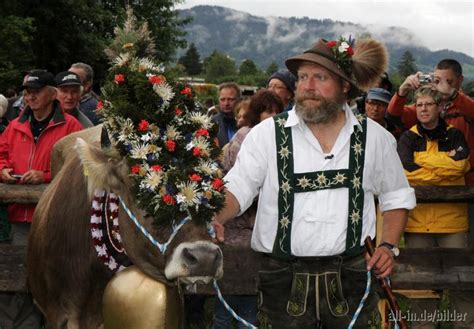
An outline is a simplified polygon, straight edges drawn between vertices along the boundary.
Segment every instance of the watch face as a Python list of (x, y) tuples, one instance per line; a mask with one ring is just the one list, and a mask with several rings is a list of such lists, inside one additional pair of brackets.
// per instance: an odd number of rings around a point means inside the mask
[(393, 247), (391, 250), (396, 258), (398, 255), (399, 257), (400, 251), (398, 247)]

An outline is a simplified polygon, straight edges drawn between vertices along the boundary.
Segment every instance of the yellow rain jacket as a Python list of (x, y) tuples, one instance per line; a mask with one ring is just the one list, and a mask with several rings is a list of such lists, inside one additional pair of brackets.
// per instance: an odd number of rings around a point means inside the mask
[[(447, 124), (441, 119), (438, 125), (434, 130), (427, 130), (418, 124), (402, 134), (398, 146), (398, 151), (409, 182), (411, 186), (430, 185), (446, 186), (451, 185), (465, 185), (464, 175), (469, 171), (469, 149), (465, 137), (461, 131)], [(418, 204), (415, 209), (411, 210), (405, 231), (412, 233), (449, 233), (466, 232), (468, 228), (467, 204), (451, 203), (437, 203), (435, 204)]]

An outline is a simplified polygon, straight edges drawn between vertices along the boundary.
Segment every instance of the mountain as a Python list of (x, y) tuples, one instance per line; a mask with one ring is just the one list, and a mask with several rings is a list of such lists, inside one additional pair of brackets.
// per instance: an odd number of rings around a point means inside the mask
[(308, 49), (318, 38), (333, 39), (342, 34), (350, 33), (356, 37), (369, 35), (378, 40), (383, 40), (390, 52), (390, 70), (394, 70), (400, 58), (405, 51), (410, 51), (415, 59), (419, 70), (429, 72), (440, 59), (447, 58), (453, 58), (462, 63), (465, 77), (469, 80), (474, 80), (474, 58), (463, 53), (447, 50), (432, 51), (425, 47), (417, 46), (421, 43), (415, 35), (403, 27), (391, 27), (383, 28), (327, 19), (322, 20), (305, 17), (300, 18), (292, 17), (257, 17), (244, 12), (217, 6), (205, 6), (201, 5), (179, 11), (180, 17), (192, 17), (192, 21), (185, 27), (187, 42), (195, 44), (202, 58), (207, 57), (215, 49), (230, 55), (238, 65), (245, 59), (251, 59), (263, 70), (274, 60), (280, 67), (284, 67), (284, 59)]

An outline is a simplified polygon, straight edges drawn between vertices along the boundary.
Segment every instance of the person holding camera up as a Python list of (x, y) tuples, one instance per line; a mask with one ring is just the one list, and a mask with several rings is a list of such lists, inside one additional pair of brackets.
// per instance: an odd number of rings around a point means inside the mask
[[(425, 74), (419, 72), (406, 78), (390, 101), (387, 111), (387, 118), (395, 120), (401, 120), (405, 128), (409, 128), (417, 123), (416, 108), (415, 104), (407, 105), (407, 97), (411, 91), (415, 91), (423, 85), (428, 84), (441, 93), (441, 100), (439, 104), (440, 113), (440, 117), (444, 119), (446, 123), (462, 131), (468, 143), (470, 154), (474, 154), (474, 101), (460, 90), (463, 80), (462, 67), (458, 61), (451, 59), (442, 59), (436, 66), (433, 74)], [(465, 175), (466, 185), (474, 185), (474, 156), (470, 156), (470, 171)]]
[[(388, 118), (399, 118), (407, 128), (413, 127), (402, 135), (398, 147), (401, 159), (411, 185), (464, 185), (459, 178), (449, 177), (446, 172), (452, 173), (463, 171), (461, 154), (465, 151), (460, 138), (451, 136), (456, 129), (463, 133), (469, 149), (470, 170), (464, 175), (465, 185), (474, 185), (474, 125), (474, 121), (474, 101), (460, 91), (463, 78), (461, 65), (456, 60), (444, 59), (437, 64), (433, 74), (425, 74), (421, 72), (408, 76), (390, 102), (387, 111)], [(405, 236), (407, 247), (418, 248), (435, 247), (468, 248), (467, 238), (468, 220), (458, 209), (439, 204), (439, 208), (418, 206), (410, 213)], [(462, 320), (453, 322), (453, 329), (474, 328), (474, 313), (472, 309), (474, 297), (471, 291), (451, 290), (449, 295), (451, 310), (463, 315)], [(411, 302), (416, 312), (433, 311), (431, 302)], [(435, 322), (425, 323), (413, 322), (411, 328), (436, 328)], [(415, 104), (406, 105), (408, 94), (415, 91)], [(423, 126), (423, 122), (429, 115), (436, 124), (431, 127)], [(469, 218), (472, 218), (474, 208), (472, 203), (469, 207)]]

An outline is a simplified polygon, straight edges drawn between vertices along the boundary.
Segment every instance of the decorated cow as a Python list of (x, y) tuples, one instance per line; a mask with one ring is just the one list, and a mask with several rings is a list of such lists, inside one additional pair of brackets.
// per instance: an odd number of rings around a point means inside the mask
[(222, 252), (212, 241), (212, 227), (209, 222), (224, 203), (223, 182), (216, 160), (221, 152), (215, 144), (216, 128), (195, 101), (193, 90), (185, 84), (172, 81), (165, 77), (162, 67), (147, 59), (134, 57), (124, 52), (114, 61), (109, 80), (103, 89), (104, 99), (97, 107), (104, 121), (102, 128), (93, 128), (68, 137), (68, 141), (58, 144), (55, 153), (59, 156), (61, 165), (55, 167), (55, 177), (38, 204), (33, 220), (29, 242), (27, 259), (29, 287), (37, 304), (45, 316), (47, 328), (97, 328), (103, 325), (101, 305), (105, 287), (115, 273), (132, 264), (149, 277), (172, 287), (178, 280), (186, 283), (207, 282), (222, 275)]

